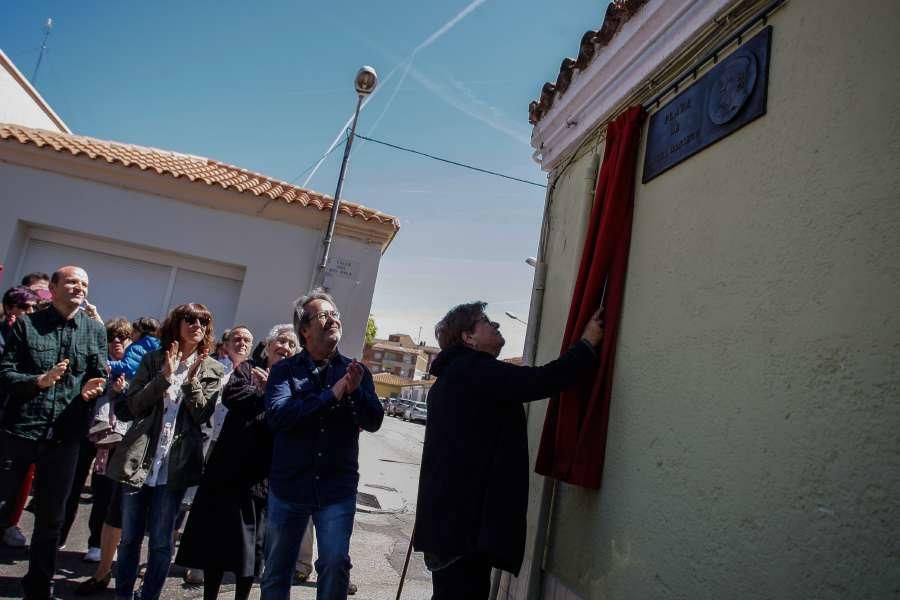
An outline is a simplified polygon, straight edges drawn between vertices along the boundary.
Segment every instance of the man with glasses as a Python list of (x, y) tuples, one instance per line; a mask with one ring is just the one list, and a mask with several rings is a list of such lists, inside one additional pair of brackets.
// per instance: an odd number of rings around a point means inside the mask
[(57, 547), (67, 499), (75, 473), (79, 442), (87, 433), (93, 402), (102, 392), (106, 382), (107, 360), (107, 343), (104, 325), (79, 310), (87, 295), (89, 282), (86, 272), (77, 266), (60, 267), (52, 276), (49, 287), (53, 302), (47, 309), (18, 318), (9, 335), (0, 365), (0, 384), (8, 398), (0, 429), (0, 513), (4, 512), (11, 496), (18, 488), (30, 464), (36, 464), (34, 493), (35, 521), (29, 556), (29, 569), (22, 581), (26, 599), (48, 599), (52, 594), (52, 579), (55, 569)]
[(265, 400), (266, 418), (274, 432), (274, 447), (269, 478), (268, 519), (265, 547), (265, 568), (261, 584), (263, 600), (285, 600), (289, 598), (293, 572), (308, 519), (312, 517), (317, 536), (319, 558), (316, 562), (318, 600), (346, 599), (348, 591), (350, 569), (349, 546), (354, 520), (358, 480), (359, 431), (378, 431), (383, 419), (383, 409), (376, 395), (371, 374), (362, 364), (339, 353), (337, 347), (342, 335), (341, 317), (330, 295), (318, 290), (296, 300), (294, 312), (294, 327), (303, 348), (301, 352), (274, 365), (269, 376)]

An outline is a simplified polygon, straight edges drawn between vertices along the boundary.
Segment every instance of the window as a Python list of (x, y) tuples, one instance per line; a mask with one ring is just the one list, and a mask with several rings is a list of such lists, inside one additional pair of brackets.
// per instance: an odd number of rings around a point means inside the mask
[(376, 360), (381, 360), (383, 357), (383, 353), (381, 352), (374, 352), (373, 357)]

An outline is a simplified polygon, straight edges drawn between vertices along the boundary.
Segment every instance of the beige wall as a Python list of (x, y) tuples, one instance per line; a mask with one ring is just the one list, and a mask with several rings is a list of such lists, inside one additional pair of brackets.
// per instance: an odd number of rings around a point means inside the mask
[[(792, 1), (769, 20), (774, 27), (767, 115), (638, 189), (625, 306), (617, 358), (604, 485), (599, 493), (561, 485), (550, 532), (549, 571), (585, 598), (742, 598), (887, 598), (900, 587), (897, 538), (900, 515), (900, 402), (900, 190), (900, 95), (896, 64), (900, 51), (900, 4), (886, 0), (861, 3)], [(539, 363), (557, 354), (584, 227), (583, 191), (577, 181), (559, 185), (551, 211), (559, 227), (550, 231), (550, 268), (539, 348)], [(536, 443), (544, 408), (536, 406), (531, 415), (532, 446)], [(572, 172), (586, 173), (585, 158)]]

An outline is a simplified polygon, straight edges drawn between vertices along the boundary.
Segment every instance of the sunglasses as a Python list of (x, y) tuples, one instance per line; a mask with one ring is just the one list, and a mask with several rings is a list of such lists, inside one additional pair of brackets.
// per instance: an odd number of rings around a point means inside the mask
[(183, 322), (189, 325), (193, 325), (199, 323), (203, 328), (208, 327), (210, 320), (208, 317), (193, 315), (186, 315), (181, 318)]
[(130, 336), (129, 336), (125, 334), (114, 334), (110, 336), (107, 337), (108, 341), (119, 341), (123, 342), (130, 339)]
[(21, 310), (28, 310), (37, 308), (35, 303), (18, 303), (20, 304), (16, 304), (16, 307)]

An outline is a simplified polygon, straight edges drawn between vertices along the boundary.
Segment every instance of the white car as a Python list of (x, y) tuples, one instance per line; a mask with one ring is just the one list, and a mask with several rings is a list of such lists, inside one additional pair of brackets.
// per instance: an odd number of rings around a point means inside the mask
[(407, 406), (403, 414), (403, 420), (408, 421), (416, 421), (427, 422), (427, 406), (425, 402), (417, 401)]

